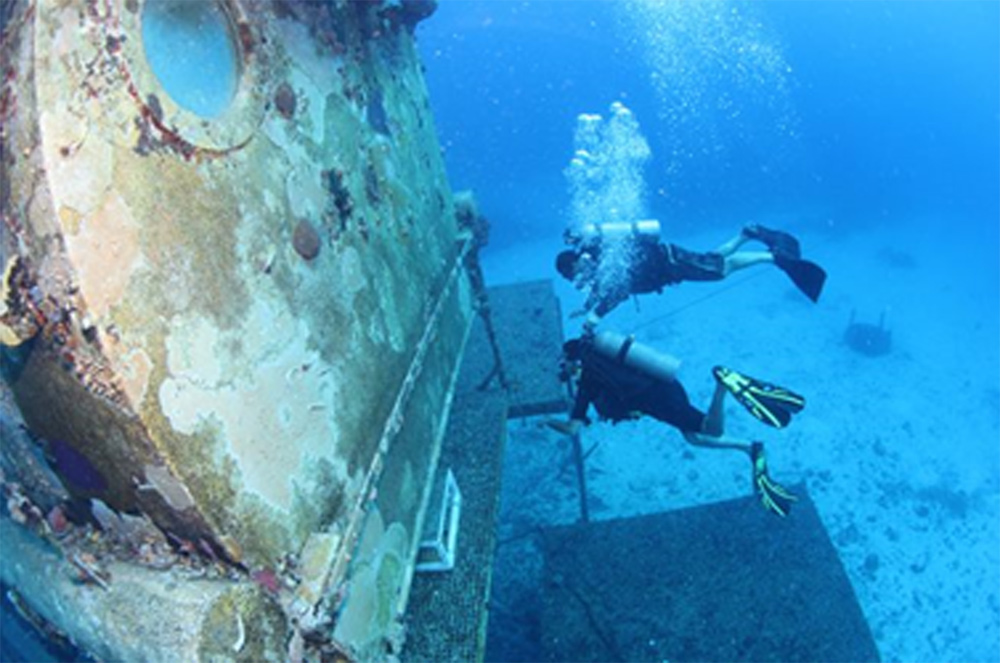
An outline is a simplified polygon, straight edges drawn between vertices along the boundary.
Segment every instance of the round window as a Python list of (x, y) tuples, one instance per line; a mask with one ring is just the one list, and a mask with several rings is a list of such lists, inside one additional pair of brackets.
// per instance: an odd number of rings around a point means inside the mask
[(226, 12), (219, 3), (208, 0), (146, 0), (142, 13), (142, 35), (146, 58), (162, 87), (177, 104), (203, 117), (211, 118), (223, 113), (235, 95), (239, 70), (238, 50)]

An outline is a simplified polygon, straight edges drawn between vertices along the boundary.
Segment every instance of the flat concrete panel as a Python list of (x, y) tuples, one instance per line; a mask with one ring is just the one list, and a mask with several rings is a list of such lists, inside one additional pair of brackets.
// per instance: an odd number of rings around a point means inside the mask
[(545, 661), (716, 661), (793, 662), (878, 661), (879, 654), (845, 572), (803, 484), (792, 489), (801, 499), (789, 517), (783, 520), (765, 512), (753, 497), (656, 515), (547, 529), (544, 536), (545, 571), (542, 592), (541, 645)]

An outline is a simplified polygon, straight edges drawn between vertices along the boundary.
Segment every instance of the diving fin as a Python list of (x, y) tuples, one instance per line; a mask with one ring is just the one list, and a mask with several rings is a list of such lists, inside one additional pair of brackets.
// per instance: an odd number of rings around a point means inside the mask
[(814, 302), (818, 301), (827, 277), (826, 272), (817, 264), (807, 260), (787, 257), (780, 253), (774, 253), (774, 261), (777, 267), (786, 273), (796, 286), (810, 299)]
[(714, 377), (732, 393), (739, 403), (745, 407), (751, 414), (764, 423), (776, 428), (783, 428), (790, 422), (792, 414), (802, 411), (806, 400), (801, 396), (787, 389), (754, 379), (722, 366), (717, 366), (712, 369)]
[(779, 516), (787, 516), (793, 502), (797, 501), (797, 497), (788, 491), (782, 486), (770, 478), (768, 471), (762, 443), (756, 441), (751, 444), (750, 454), (753, 467), (753, 478), (754, 490), (758, 495), (764, 508)]
[(742, 233), (745, 238), (763, 242), (775, 256), (779, 255), (791, 259), (797, 259), (801, 257), (800, 245), (797, 239), (790, 234), (782, 231), (770, 229), (758, 224), (750, 224), (743, 229)]

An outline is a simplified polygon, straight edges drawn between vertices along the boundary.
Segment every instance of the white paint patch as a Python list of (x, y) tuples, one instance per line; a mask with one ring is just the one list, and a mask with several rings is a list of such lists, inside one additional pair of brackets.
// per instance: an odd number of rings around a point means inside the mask
[(302, 150), (302, 154), (291, 160), (298, 165), (289, 171), (286, 181), (286, 190), (288, 203), (294, 217), (307, 219), (315, 223), (319, 215), (317, 210), (322, 209), (327, 193), (322, 186), (322, 177), (319, 169), (315, 168)]
[(142, 259), (136, 222), (129, 207), (119, 194), (112, 192), (105, 198), (86, 202), (94, 206), (85, 216), (77, 232), (64, 232), (67, 252), (78, 274), (79, 285), (87, 300), (91, 315), (97, 318), (104, 318), (124, 297), (132, 275), (140, 264)]
[[(202, 320), (176, 320), (167, 344), (171, 375), (160, 388), (161, 407), (175, 429), (189, 435), (211, 421), (217, 425), (242, 474), (244, 487), (260, 495), (274, 506), (287, 510), (291, 509), (294, 484), (305, 485), (304, 472), (308, 460), (327, 459), (344, 475), (343, 464), (335, 459), (339, 432), (335, 417), (341, 381), (338, 370), (323, 363), (319, 356), (307, 348), (308, 329), (283, 309), (276, 310), (258, 300), (248, 313), (239, 344), (225, 341), (223, 335)], [(235, 356), (231, 348), (240, 348)]]
[(188, 317), (182, 319), (174, 325), (171, 333), (167, 338), (167, 368), (171, 375), (179, 377), (205, 388), (213, 388), (219, 384), (223, 373), (219, 351), (219, 331), (208, 319)]
[(352, 247), (346, 247), (338, 256), (337, 265), (339, 272), (336, 281), (349, 302), (359, 292), (365, 287), (365, 280), (362, 268), (362, 262), (357, 250)]

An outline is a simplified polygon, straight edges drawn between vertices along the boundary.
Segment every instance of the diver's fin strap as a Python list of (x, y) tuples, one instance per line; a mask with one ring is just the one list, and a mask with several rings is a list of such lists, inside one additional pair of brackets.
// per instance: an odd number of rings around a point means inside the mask
[(791, 415), (802, 410), (805, 404), (805, 398), (785, 388), (759, 381), (722, 366), (718, 366), (713, 369), (714, 375), (754, 417), (766, 424), (781, 429), (791, 421)]

